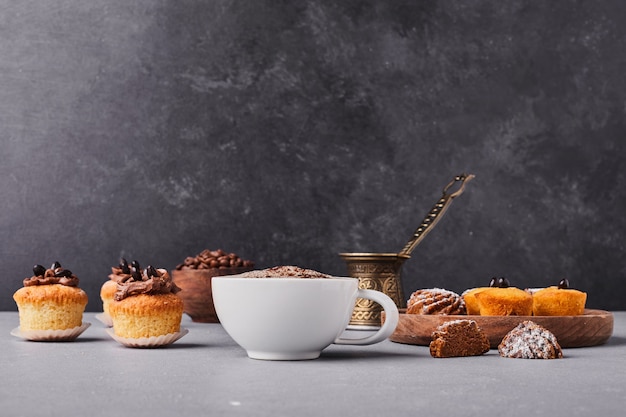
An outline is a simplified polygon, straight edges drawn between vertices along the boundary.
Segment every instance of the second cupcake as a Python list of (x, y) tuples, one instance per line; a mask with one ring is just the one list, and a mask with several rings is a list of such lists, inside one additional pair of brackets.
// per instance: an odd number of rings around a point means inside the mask
[(183, 301), (176, 294), (180, 289), (173, 283), (167, 270), (149, 266), (142, 271), (132, 266), (129, 278), (122, 282), (117, 282), (117, 290), (114, 295), (114, 299), (109, 305), (109, 313), (113, 322), (113, 331), (116, 337), (134, 339), (157, 337), (179, 332), (183, 311)]

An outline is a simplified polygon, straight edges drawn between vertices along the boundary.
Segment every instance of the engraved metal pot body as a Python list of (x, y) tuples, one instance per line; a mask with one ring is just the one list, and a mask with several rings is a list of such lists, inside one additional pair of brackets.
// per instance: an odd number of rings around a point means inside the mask
[[(382, 292), (391, 298), (399, 309), (406, 306), (401, 283), (401, 270), (403, 263), (411, 256), (394, 253), (339, 253), (347, 265), (348, 275), (359, 279), (359, 288), (375, 290)], [(370, 300), (358, 298), (355, 305), (349, 325), (354, 326), (381, 327), (381, 313), (382, 309), (380, 305)]]

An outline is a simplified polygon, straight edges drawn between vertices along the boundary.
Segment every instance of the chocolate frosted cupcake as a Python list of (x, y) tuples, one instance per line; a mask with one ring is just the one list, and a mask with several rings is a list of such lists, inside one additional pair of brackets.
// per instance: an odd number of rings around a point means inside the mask
[(135, 339), (156, 337), (180, 332), (180, 326), (183, 310), (183, 301), (175, 294), (180, 290), (172, 281), (167, 270), (159, 269), (149, 266), (142, 271), (131, 265), (129, 278), (117, 283), (117, 290), (114, 295), (114, 299), (109, 305), (109, 313), (112, 319), (114, 334), (119, 337)]
[(33, 331), (66, 330), (81, 327), (83, 315), (88, 299), (87, 294), (78, 287), (79, 279), (70, 270), (62, 268), (60, 263), (56, 262), (48, 269), (40, 265), (35, 265), (33, 269), (33, 276), (24, 279), (22, 287), (14, 293), (13, 297), (18, 307), (20, 323), (20, 331), (25, 332)]

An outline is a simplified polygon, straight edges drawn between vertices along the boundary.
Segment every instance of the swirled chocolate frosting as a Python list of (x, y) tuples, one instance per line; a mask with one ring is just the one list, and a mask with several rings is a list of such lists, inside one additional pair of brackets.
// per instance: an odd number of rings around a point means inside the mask
[(149, 266), (142, 271), (134, 266), (130, 268), (131, 272), (129, 278), (117, 282), (117, 290), (114, 296), (114, 300), (120, 301), (128, 297), (140, 294), (160, 294), (177, 293), (181, 289), (175, 285), (166, 269), (159, 269)]
[(109, 276), (109, 278), (117, 283), (124, 282), (131, 278), (131, 266), (137, 268), (135, 269), (140, 269), (138, 261), (135, 260), (129, 265), (125, 258), (121, 258), (118, 266), (111, 267), (111, 273)]
[(47, 269), (41, 265), (38, 264), (33, 267), (33, 276), (23, 280), (23, 284), (25, 287), (29, 286), (46, 285), (57, 284), (74, 287), (78, 287), (79, 279), (69, 270), (63, 268), (59, 262), (54, 262), (51, 267)]

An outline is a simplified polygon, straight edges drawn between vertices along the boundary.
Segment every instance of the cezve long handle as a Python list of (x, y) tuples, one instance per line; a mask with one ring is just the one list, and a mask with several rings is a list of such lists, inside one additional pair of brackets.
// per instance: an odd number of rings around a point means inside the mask
[[(404, 255), (408, 256), (433, 228), (449, 207), (452, 200), (462, 194), (464, 190), (465, 184), (475, 177), (473, 174), (462, 174), (457, 176), (449, 183), (444, 187), (442, 196), (435, 204), (419, 226), (415, 231), (413, 236), (407, 243), (404, 248), (400, 251), (399, 255)], [(460, 189), (454, 192), (449, 192), (449, 189), (454, 185), (460, 182)]]

